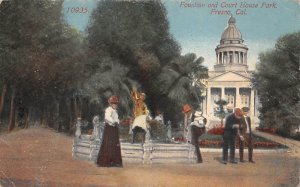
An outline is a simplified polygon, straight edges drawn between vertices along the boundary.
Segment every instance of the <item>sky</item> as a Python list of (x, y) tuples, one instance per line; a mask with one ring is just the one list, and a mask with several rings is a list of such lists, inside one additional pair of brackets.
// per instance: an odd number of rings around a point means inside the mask
[[(204, 63), (211, 71), (216, 62), (215, 49), (219, 43), (222, 34), (227, 25), (227, 22), (231, 14), (236, 18), (236, 25), (242, 34), (244, 42), (248, 47), (248, 60), (249, 70), (255, 70), (255, 64), (259, 61), (258, 57), (259, 53), (269, 50), (273, 48), (278, 38), (282, 35), (295, 32), (300, 31), (300, 0), (182, 0), (161, 0), (166, 7), (169, 23), (170, 33), (179, 44), (182, 50), (182, 55), (189, 53), (195, 53), (198, 57), (202, 56), (205, 60)], [(83, 32), (88, 24), (90, 14), (97, 5), (98, 0), (65, 0), (64, 7), (64, 12), (65, 18), (69, 24)], [(79, 7), (82, 13), (75, 13), (76, 7)]]

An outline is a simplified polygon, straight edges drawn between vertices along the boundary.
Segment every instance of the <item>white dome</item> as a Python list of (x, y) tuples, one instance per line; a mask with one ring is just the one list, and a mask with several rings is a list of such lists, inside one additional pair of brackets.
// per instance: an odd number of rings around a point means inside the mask
[(228, 25), (223, 32), (221, 38), (221, 42), (233, 40), (238, 41), (242, 41), (242, 35), (241, 33), (237, 28), (235, 24), (236, 22), (235, 18), (231, 16), (229, 20), (228, 21)]

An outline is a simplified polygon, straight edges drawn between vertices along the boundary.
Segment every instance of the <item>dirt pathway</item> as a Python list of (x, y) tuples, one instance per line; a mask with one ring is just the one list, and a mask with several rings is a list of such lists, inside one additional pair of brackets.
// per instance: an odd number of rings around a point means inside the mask
[(165, 164), (143, 165), (137, 165), (125, 163), (123, 168), (100, 168), (93, 164), (86, 161), (73, 159), (71, 152), (73, 138), (49, 129), (37, 128), (27, 129), (0, 136), (0, 186), (6, 187), (15, 186), (19, 187), (44, 186), (68, 186), (72, 187), (81, 186), (85, 187), (102, 186), (150, 186), (148, 187), (157, 186), (161, 187), (168, 186), (203, 186), (207, 187), (212, 186), (241, 186), (245, 187), (249, 186), (296, 186), (299, 181), (299, 163), (298, 159), (294, 157), (292, 153), (268, 154), (254, 154), (255, 164), (245, 163), (235, 165), (231, 164), (224, 165), (219, 162), (220, 158), (220, 153), (203, 153), (204, 164)]

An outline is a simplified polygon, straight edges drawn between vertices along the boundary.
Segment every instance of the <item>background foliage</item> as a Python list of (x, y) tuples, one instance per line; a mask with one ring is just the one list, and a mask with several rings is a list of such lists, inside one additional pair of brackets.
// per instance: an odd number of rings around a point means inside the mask
[(257, 88), (261, 103), (260, 114), (261, 124), (262, 126), (279, 128), (281, 134), (287, 136), (292, 135), (299, 126), (300, 122), (300, 75), (299, 71), (300, 55), (300, 32), (288, 34), (279, 38), (274, 49), (260, 54), (260, 62), (257, 67), (257, 72), (255, 75), (255, 87)]
[(180, 53), (180, 47), (170, 34), (166, 11), (162, 3), (158, 1), (100, 1), (93, 13), (85, 35), (81, 34), (64, 22), (62, 7), (63, 1), (39, 0), (12, 0), (3, 2), (0, 6), (0, 75), (1, 97), (0, 108), (1, 122), (8, 123), (9, 130), (14, 129), (15, 125), (22, 127), (39, 124), (67, 132), (73, 133), (76, 118), (80, 117), (89, 121), (97, 114), (103, 117), (103, 111), (107, 104), (107, 99), (113, 94), (120, 96), (120, 117), (125, 118), (132, 115), (133, 104), (131, 100), (130, 92), (135, 88), (146, 94), (146, 101), (153, 115), (158, 111), (164, 112), (167, 119), (175, 121), (181, 120), (181, 107), (185, 102), (198, 106), (201, 101), (201, 84), (195, 84), (195, 78), (202, 78), (207, 76), (207, 69), (202, 65), (203, 58), (196, 59), (195, 54), (187, 54), (183, 56)]

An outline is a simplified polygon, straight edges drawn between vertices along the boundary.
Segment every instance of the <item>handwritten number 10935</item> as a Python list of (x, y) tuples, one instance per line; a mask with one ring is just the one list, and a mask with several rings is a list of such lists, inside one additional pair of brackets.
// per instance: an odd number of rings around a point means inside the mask
[(88, 8), (86, 7), (67, 7), (67, 12), (65, 13), (88, 13)]

